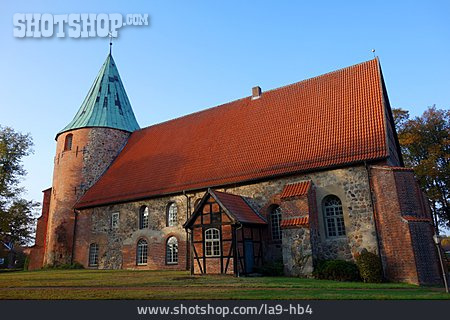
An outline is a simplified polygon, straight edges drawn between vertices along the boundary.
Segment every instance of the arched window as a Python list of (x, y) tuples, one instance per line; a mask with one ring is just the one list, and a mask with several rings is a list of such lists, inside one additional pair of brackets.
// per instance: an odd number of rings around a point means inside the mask
[(210, 228), (205, 231), (205, 256), (210, 257), (220, 256), (220, 234), (219, 230), (214, 228)]
[(173, 237), (168, 238), (166, 246), (166, 260), (167, 264), (177, 264), (178, 262), (178, 242), (176, 238), (177, 237), (171, 236)]
[(67, 134), (65, 138), (64, 149), (64, 151), (68, 151), (72, 149), (73, 134)]
[(323, 211), (326, 233), (327, 237), (334, 237), (345, 236), (346, 232), (345, 233), (345, 228), (343, 214), (342, 205), (341, 201), (338, 197), (333, 195), (328, 195), (330, 196), (325, 197), (323, 201)]
[(143, 206), (140, 208), (139, 215), (139, 229), (143, 229), (148, 228), (149, 218), (149, 211), (147, 206)]
[(98, 266), (98, 244), (94, 243), (91, 243), (89, 247), (89, 266), (94, 267), (94, 266)]
[(281, 208), (278, 206), (273, 206), (271, 209), (270, 216), (272, 238), (272, 240), (280, 240), (282, 239), (282, 235), (280, 227), (281, 217)]
[(178, 220), (177, 219), (177, 211), (178, 211), (176, 203), (173, 202), (169, 204), (167, 210), (167, 226), (173, 226), (177, 225)]
[(147, 264), (148, 248), (148, 244), (146, 240), (144, 239), (140, 239), (137, 244), (137, 265), (145, 265)]

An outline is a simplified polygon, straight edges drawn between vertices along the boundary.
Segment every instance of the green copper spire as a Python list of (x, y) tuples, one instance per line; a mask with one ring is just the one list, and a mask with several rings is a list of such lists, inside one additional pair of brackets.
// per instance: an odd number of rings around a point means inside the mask
[(74, 118), (66, 127), (57, 134), (57, 136), (62, 133), (73, 129), (89, 127), (107, 127), (132, 132), (140, 128), (134, 115), (132, 108), (119, 75), (118, 70), (110, 53), (102, 66), (95, 80), (81, 106)]

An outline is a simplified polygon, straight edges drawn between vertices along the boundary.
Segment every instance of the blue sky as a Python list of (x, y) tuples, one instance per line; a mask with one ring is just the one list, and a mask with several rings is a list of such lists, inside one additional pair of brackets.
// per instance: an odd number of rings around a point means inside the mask
[(448, 108), (450, 99), (450, 2), (446, 1), (145, 1), (107, 1), (6, 1), (0, 5), (0, 94), (0, 124), (33, 135), (35, 153), (23, 162), (29, 174), (23, 182), (28, 191), (27, 198), (41, 201), (41, 191), (51, 185), (56, 133), (70, 121), (80, 106), (108, 52), (108, 40), (104, 38), (77, 39), (69, 38), (13, 38), (13, 13), (47, 13), (58, 14), (81, 13), (147, 13), (150, 17), (150, 26), (133, 27), (129, 26), (120, 29), (118, 39), (114, 40), (113, 54), (139, 124), (143, 127), (250, 95), (252, 86), (259, 85), (263, 90), (272, 89), (373, 58), (372, 47), (380, 58), (390, 100), (392, 106), (408, 109), (414, 116), (419, 115), (429, 106), (435, 104), (440, 108)]

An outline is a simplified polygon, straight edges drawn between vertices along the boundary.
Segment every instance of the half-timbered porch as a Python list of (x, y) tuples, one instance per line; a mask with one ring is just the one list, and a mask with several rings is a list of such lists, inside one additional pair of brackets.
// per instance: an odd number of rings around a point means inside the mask
[(190, 232), (191, 248), (191, 274), (247, 274), (253, 272), (254, 267), (261, 266), (263, 262), (263, 235), (267, 226), (267, 222), (249, 203), (243, 196), (208, 190), (184, 226)]

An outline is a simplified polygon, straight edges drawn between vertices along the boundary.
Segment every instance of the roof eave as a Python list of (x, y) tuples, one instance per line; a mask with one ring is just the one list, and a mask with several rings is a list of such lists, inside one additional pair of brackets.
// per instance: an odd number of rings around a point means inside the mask
[(98, 207), (123, 203), (127, 203), (147, 199), (151, 199), (166, 196), (181, 194), (184, 192), (189, 193), (195, 193), (210, 188), (216, 189), (217, 188), (223, 188), (229, 186), (247, 184), (256, 183), (262, 181), (285, 177), (299, 174), (303, 174), (311, 172), (342, 168), (352, 166), (358, 164), (364, 164), (368, 162), (373, 162), (387, 159), (388, 155), (386, 154), (383, 156), (350, 162), (343, 164), (334, 165), (309, 169), (287, 173), (271, 175), (257, 178), (231, 182), (224, 184), (211, 185), (207, 186), (189, 189), (185, 189), (181, 188), (177, 191), (169, 192), (164, 193), (164, 192), (152, 195), (145, 195), (116, 200), (106, 200), (104, 202), (93, 204), (82, 204), (83, 196), (73, 207), (78, 210), (83, 210)]

